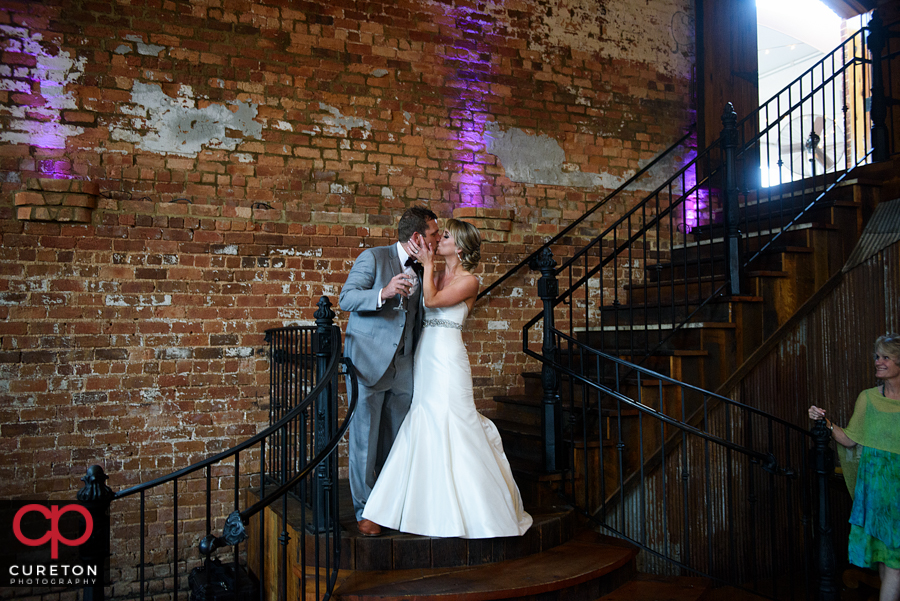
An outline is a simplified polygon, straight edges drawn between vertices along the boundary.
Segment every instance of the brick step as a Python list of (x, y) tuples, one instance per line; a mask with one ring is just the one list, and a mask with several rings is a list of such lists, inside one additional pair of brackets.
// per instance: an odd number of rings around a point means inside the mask
[(635, 572), (636, 548), (628, 543), (587, 530), (567, 542), (546, 551), (489, 565), (401, 570), (364, 571), (340, 570), (334, 599), (350, 601), (363, 601), (413, 599), (423, 600), (462, 601), (489, 599), (517, 599), (525, 601), (554, 598), (576, 601), (592, 601), (617, 589), (631, 579)]

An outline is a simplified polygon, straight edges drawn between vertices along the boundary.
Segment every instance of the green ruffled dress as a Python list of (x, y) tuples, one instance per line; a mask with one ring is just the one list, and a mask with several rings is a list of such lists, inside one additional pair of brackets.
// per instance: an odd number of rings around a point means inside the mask
[(873, 569), (880, 562), (891, 568), (900, 569), (900, 452), (900, 402), (883, 396), (877, 387), (863, 391), (858, 397), (852, 418), (845, 432), (858, 446), (847, 450), (839, 446), (844, 473), (854, 501), (849, 521), (851, 525), (848, 548), (849, 559), (852, 564)]

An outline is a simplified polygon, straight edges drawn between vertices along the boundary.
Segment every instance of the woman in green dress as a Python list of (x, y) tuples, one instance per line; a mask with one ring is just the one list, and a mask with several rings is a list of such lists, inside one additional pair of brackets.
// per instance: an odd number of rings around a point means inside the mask
[(814, 420), (824, 420), (834, 439), (841, 446), (839, 455), (853, 500), (850, 518), (851, 529), (848, 548), (850, 562), (861, 567), (877, 569), (882, 580), (879, 601), (900, 601), (900, 334), (887, 334), (876, 339), (874, 357), (876, 378), (881, 381), (880, 385), (863, 391), (858, 396), (850, 423), (844, 428), (837, 426), (825, 417), (825, 411), (815, 406), (809, 407), (809, 417)]

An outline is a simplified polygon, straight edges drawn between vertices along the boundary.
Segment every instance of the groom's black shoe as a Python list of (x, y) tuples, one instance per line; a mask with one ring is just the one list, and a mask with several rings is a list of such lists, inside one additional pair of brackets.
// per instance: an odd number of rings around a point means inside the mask
[(376, 537), (382, 535), (382, 530), (379, 525), (367, 519), (358, 520), (358, 530), (363, 536), (370, 537)]

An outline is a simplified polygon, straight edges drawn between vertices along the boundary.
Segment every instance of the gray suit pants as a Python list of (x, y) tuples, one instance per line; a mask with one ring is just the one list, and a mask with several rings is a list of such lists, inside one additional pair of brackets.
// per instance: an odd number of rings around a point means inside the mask
[(361, 520), (364, 507), (378, 474), (386, 459), (400, 426), (410, 407), (413, 390), (413, 353), (405, 354), (401, 352), (395, 355), (390, 366), (382, 378), (371, 388), (360, 383), (358, 405), (349, 427), (349, 476), (356, 519)]

